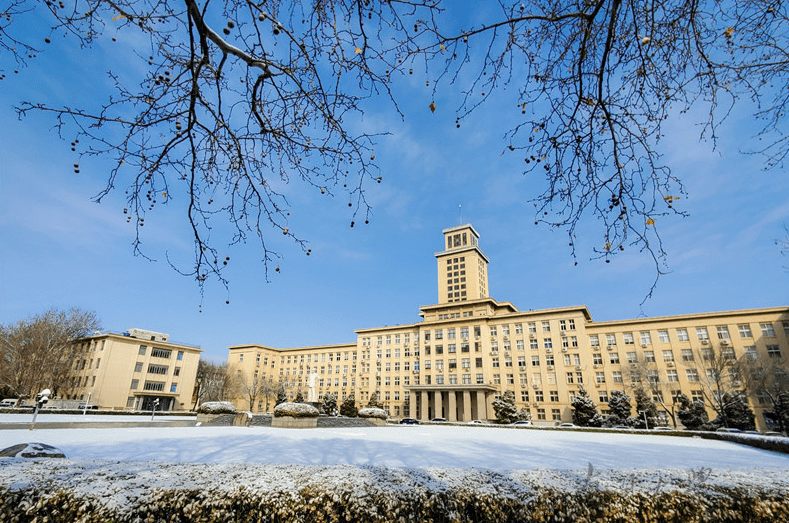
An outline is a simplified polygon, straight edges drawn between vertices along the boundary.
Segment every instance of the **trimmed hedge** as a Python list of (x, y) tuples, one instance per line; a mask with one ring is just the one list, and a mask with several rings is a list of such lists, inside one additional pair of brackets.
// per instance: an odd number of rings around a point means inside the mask
[(295, 418), (316, 418), (320, 415), (318, 409), (308, 404), (302, 403), (285, 402), (287, 403), (282, 403), (276, 406), (273, 413), (275, 417), (282, 417), (289, 416)]
[[(315, 467), (255, 465), (247, 476), (241, 467), (227, 466), (219, 477), (216, 468), (199, 475), (205, 465), (181, 466), (147, 463), (136, 472), (112, 471), (106, 480), (116, 492), (124, 492), (122, 500), (102, 498), (95, 484), (80, 490), (79, 482), (95, 483), (95, 471), (83, 470), (84, 478), (71, 474), (72, 487), (58, 488), (55, 474), (38, 481), (16, 481), (0, 485), (0, 521), (7, 522), (187, 522), (357, 522), (416, 521), (428, 523), (468, 522), (639, 523), (679, 523), (789, 521), (788, 483), (779, 479), (785, 471), (763, 471), (773, 482), (758, 480), (759, 472), (743, 473), (705, 469), (696, 471), (602, 471), (588, 474), (570, 471), (515, 471), (505, 472), (457, 469), (391, 469), (376, 467)], [(161, 473), (195, 475), (189, 488), (143, 489), (145, 479)], [(125, 480), (136, 486), (137, 491), (124, 490)], [(32, 465), (50, 467), (44, 461)]]

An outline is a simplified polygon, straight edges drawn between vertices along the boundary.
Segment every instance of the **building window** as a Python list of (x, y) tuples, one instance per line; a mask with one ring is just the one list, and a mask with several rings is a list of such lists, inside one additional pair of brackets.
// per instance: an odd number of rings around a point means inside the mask
[(539, 356), (532, 356), (532, 366), (536, 366), (536, 367), (540, 366), (540, 361)]
[(634, 337), (633, 333), (629, 332), (625, 333), (623, 333), (623, 336), (624, 344), (629, 345), (635, 344), (634, 343)]
[(612, 378), (614, 383), (623, 383), (623, 377), (621, 371), (612, 371)]
[(730, 339), (730, 335), (727, 326), (718, 326), (716, 328), (718, 339), (724, 340), (728, 340)]
[(136, 373), (138, 372), (142, 372), (143, 364), (143, 362), (137, 362), (135, 366), (134, 372)]
[(146, 381), (144, 384), (143, 390), (150, 391), (165, 391), (165, 382), (158, 382)]
[(761, 323), (760, 328), (764, 337), (776, 337), (776, 334), (773, 326), (772, 323)]
[(543, 340), (544, 344), (544, 348), (549, 349), (547, 348), (552, 348), (552, 339), (550, 338), (544, 338)]
[(535, 396), (535, 400), (536, 402), (540, 402), (544, 401), (544, 395), (543, 391), (539, 390), (538, 390), (534, 392)]
[(590, 344), (592, 347), (596, 347), (599, 346), (599, 336), (597, 335), (590, 335)]
[(528, 323), (528, 332), (531, 333), (536, 333), (536, 323)]
[(517, 323), (519, 324), (515, 324), (515, 334), (523, 334), (523, 327), (521, 323)]
[(627, 358), (627, 362), (630, 364), (634, 364), (638, 362), (636, 352), (627, 352), (626, 354)]
[[(130, 388), (132, 390), (134, 390), (138, 389), (139, 385), (139, 380), (135, 379), (136, 380), (132, 380)], [(79, 383), (78, 381), (78, 385), (79, 387)]]
[(668, 330), (659, 330), (658, 333), (659, 341), (662, 343), (667, 343), (670, 341), (669, 336)]
[(500, 367), (499, 360), (499, 358), (497, 357), (493, 357), (492, 360), (492, 366), (493, 368), (497, 368)]
[(479, 373), (477, 374), (476, 375), (476, 383), (479, 384), (484, 384), (484, 379), (483, 374)]
[(173, 393), (175, 393), (177, 390), (177, 384), (173, 383), (174, 384), (171, 384), (170, 392)]
[(677, 329), (676, 331), (677, 333), (678, 341), (689, 341), (689, 337), (687, 329)]
[(139, 348), (138, 354), (143, 356), (146, 355), (147, 348), (148, 347), (144, 345), (140, 345)]
[(663, 353), (663, 358), (665, 362), (672, 362), (674, 361), (674, 357), (673, 352), (672, 350), (664, 350)]
[(536, 338), (534, 339), (530, 339), (530, 349), (533, 350), (537, 350), (538, 348), (538, 342)]
[(704, 400), (703, 391), (699, 390), (694, 390), (692, 391), (691, 392), (691, 398), (692, 402), (702, 402), (703, 404)]
[[(172, 351), (167, 349), (153, 348), (151, 354), (152, 357), (167, 359), (170, 359)], [(243, 361), (243, 353), (240, 356), (240, 361)]]
[(596, 383), (605, 383), (605, 376), (604, 372), (597, 372), (595, 373)]
[(606, 344), (610, 346), (615, 346), (617, 343), (615, 334), (606, 334)]
[(546, 413), (544, 408), (538, 408), (537, 411), (537, 419), (540, 420), (546, 420)]
[(699, 381), (699, 377), (697, 369), (686, 369), (686, 373), (688, 381), (691, 382), (697, 382)]
[(542, 332), (550, 332), (550, 323), (547, 321), (542, 321)]
[(694, 355), (692, 350), (690, 349), (683, 349), (681, 350), (682, 360), (685, 361), (694, 361)]
[(560, 421), (561, 420), (560, 409), (552, 409), (552, 420), (556, 421)]
[(780, 358), (782, 357), (780, 349), (781, 348), (777, 345), (767, 345), (766, 348), (768, 357), (775, 358)]
[(571, 372), (567, 372), (566, 375), (566, 379), (568, 384), (573, 384), (574, 382), (574, 374)]
[(150, 364), (147, 373), (152, 374), (167, 375), (169, 371), (169, 367), (167, 366), (158, 365)]
[(640, 332), (640, 336), (641, 344), (651, 344), (651, 336), (650, 332)]
[(609, 354), (609, 359), (611, 364), (620, 364), (620, 360), (618, 352), (612, 352), (610, 353)]
[(598, 398), (600, 403), (607, 403), (608, 401), (608, 396), (607, 391), (601, 390), (602, 391), (598, 391)]
[(740, 338), (752, 338), (752, 333), (749, 325), (745, 324), (747, 325), (740, 325), (738, 326), (738, 330)]
[(698, 340), (703, 341), (709, 341), (709, 335), (708, 331), (706, 327), (699, 327), (701, 328), (696, 328), (696, 331)]
[(751, 359), (756, 359), (758, 358), (758, 354), (755, 346), (747, 346), (743, 348), (744, 350), (745, 356)]
[[(181, 361), (182, 359), (183, 361), (184, 352), (182, 351), (178, 351), (177, 356), (177, 360)], [(259, 360), (259, 356), (258, 354), (258, 358)]]
[[(646, 362), (650, 362), (651, 363), (656, 361), (655, 355), (654, 351), (650, 350), (646, 350), (648, 351), (644, 351), (644, 357)], [(629, 363), (633, 363), (632, 361)]]

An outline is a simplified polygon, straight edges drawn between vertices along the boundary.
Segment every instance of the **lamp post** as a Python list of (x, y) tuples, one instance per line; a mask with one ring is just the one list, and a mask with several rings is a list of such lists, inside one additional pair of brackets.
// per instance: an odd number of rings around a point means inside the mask
[(89, 403), (90, 403), (91, 391), (90, 393), (89, 391), (88, 396), (86, 403), (83, 406), (83, 415), (85, 415), (87, 411)]
[(41, 407), (48, 402), (51, 393), (50, 389), (45, 389), (36, 395), (36, 401), (33, 416), (31, 423), (30, 430), (33, 430), (38, 412)]
[(153, 401), (152, 406), (152, 416), (151, 421), (155, 420), (154, 419), (155, 412), (159, 404), (160, 400), (157, 398)]

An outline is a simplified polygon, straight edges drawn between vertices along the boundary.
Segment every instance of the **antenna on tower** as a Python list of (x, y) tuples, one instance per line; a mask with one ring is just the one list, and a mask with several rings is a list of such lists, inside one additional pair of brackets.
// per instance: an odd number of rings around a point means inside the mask
[(463, 224), (462, 213), (462, 205), (459, 205), (459, 225), (461, 225)]

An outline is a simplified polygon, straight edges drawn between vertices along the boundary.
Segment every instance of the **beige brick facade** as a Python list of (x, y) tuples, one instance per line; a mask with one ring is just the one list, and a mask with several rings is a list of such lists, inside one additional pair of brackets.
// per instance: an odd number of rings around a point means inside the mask
[(202, 351), (199, 347), (170, 342), (167, 335), (131, 328), (126, 334), (130, 335), (100, 333), (77, 341), (78, 355), (67, 381), (67, 385), (60, 395), (64, 399), (82, 400), (103, 409), (126, 410), (151, 410), (153, 401), (159, 399), (158, 411), (181, 411), (190, 410), (200, 355)]
[[(438, 266), (438, 304), (419, 308), (422, 321), (413, 324), (356, 330), (356, 344), (280, 349), (255, 344), (229, 347), (229, 367), (243, 382), (262, 381), (285, 384), (291, 394), (300, 389), (306, 398), (308, 375), (318, 373), (318, 394), (336, 393), (339, 401), (352, 394), (360, 406), (376, 391), (392, 417), (441, 418), (462, 421), (493, 418), (492, 399), (506, 390), (514, 391), (519, 409), (527, 409), (538, 425), (572, 421), (571, 399), (583, 386), (604, 413), (607, 409), (607, 400), (612, 390), (624, 390), (631, 395), (636, 386), (645, 386), (655, 398), (668, 424), (675, 394), (681, 392), (692, 398), (703, 398), (709, 390), (709, 351), (736, 359), (746, 356), (783, 361), (789, 357), (789, 307), (707, 313), (595, 323), (585, 305), (521, 312), (512, 304), (488, 297), (487, 258), (479, 247), (479, 236), (470, 224), (443, 230), (445, 250), (435, 254)], [(236, 400), (237, 407), (257, 412), (273, 408), (273, 399), (257, 396), (253, 404), (243, 395)], [(766, 429), (762, 412), (767, 406), (754, 389), (748, 396), (759, 429)]]

